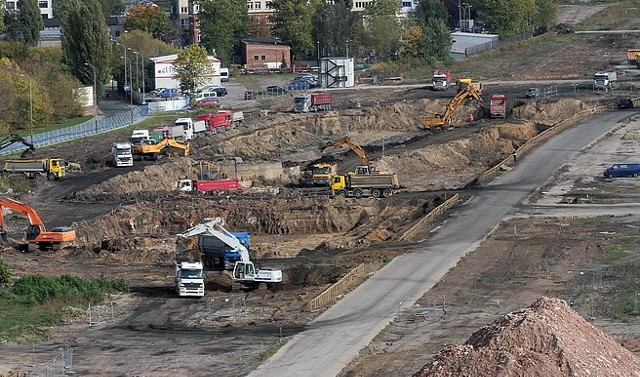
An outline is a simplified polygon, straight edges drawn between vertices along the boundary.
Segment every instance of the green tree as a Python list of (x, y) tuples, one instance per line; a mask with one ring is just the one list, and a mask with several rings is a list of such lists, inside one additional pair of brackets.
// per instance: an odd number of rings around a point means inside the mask
[(536, 4), (536, 0), (477, 0), (472, 3), (477, 12), (478, 16), (485, 21), (485, 26), (493, 33), (499, 34), (502, 37), (508, 37), (531, 31), (532, 28), (531, 23), (538, 14), (538, 9)]
[(125, 3), (121, 0), (99, 0), (102, 7), (103, 13), (105, 15), (119, 15), (125, 12)]
[(4, 23), (3, 24), (4, 16), (5, 12), (6, 2), (5, 0), (0, 0), (0, 32), (5, 30), (6, 29)]
[(111, 73), (110, 63), (111, 51), (108, 30), (100, 3), (96, 0), (68, 0), (61, 19), (62, 36), (61, 40), (62, 48), (62, 63), (66, 71), (77, 77), (83, 85), (93, 85), (95, 72), (96, 85), (99, 97), (104, 85)]
[(173, 26), (169, 18), (160, 7), (151, 3), (142, 3), (129, 8), (127, 17), (124, 26), (125, 30), (130, 31), (135, 29), (144, 31), (153, 35), (154, 37), (159, 39), (171, 31)]
[(315, 41), (319, 42), (318, 46), (323, 53), (330, 56), (342, 55), (346, 55), (347, 43), (352, 40), (352, 32), (355, 19), (351, 9), (351, 4), (347, 1), (335, 1), (333, 4), (324, 2), (318, 6), (313, 17), (313, 27), (312, 34)]
[(532, 25), (534, 29), (548, 29), (552, 27), (556, 24), (559, 14), (559, 6), (557, 0), (536, 0), (537, 11), (536, 15), (532, 17)]
[(11, 272), (8, 266), (4, 261), (0, 260), (0, 284), (6, 284), (10, 282), (11, 280)]
[(272, 37), (271, 27), (268, 22), (268, 19), (264, 17), (260, 17), (258, 18), (254, 18), (250, 20), (250, 24), (247, 33), (249, 37), (260, 38), (265, 38)]
[(400, 3), (394, 0), (377, 0), (372, 3), (365, 9), (363, 17), (360, 18), (356, 27), (355, 37), (356, 43), (360, 48), (360, 53), (366, 59), (370, 61), (384, 60), (397, 58), (400, 48), (400, 38), (403, 31), (402, 26), (396, 15), (400, 9)]
[(234, 45), (242, 38), (246, 36), (250, 26), (250, 22), (247, 13), (245, 0), (207, 0), (201, 2), (201, 7), (198, 15), (198, 19), (202, 35), (201, 44), (206, 47), (209, 51), (215, 51), (216, 56), (227, 65), (231, 63), (234, 50)]
[(294, 56), (305, 56), (314, 52), (316, 48), (312, 36), (312, 19), (316, 9), (321, 1), (319, 0), (272, 0), (271, 7), (274, 11), (271, 21), (273, 25), (272, 30), (275, 36), (279, 37), (283, 43), (290, 46)]
[(44, 25), (37, 0), (20, 0), (19, 4), (19, 11), (18, 18), (22, 31), (22, 35), (24, 43), (30, 46), (37, 46), (40, 41), (40, 31), (44, 29)]
[(411, 15), (411, 20), (421, 28), (423, 37), (421, 45), (424, 49), (420, 57), (425, 58), (433, 63), (437, 60), (450, 62), (450, 49), (452, 44), (451, 37), (447, 24), (448, 14), (447, 10), (443, 4), (438, 0), (421, 0), (417, 7)]
[(184, 49), (178, 56), (173, 64), (175, 72), (174, 78), (180, 81), (180, 90), (184, 92), (194, 93), (198, 87), (210, 81), (215, 72), (211, 64), (208, 59), (207, 52), (205, 48), (197, 44), (193, 44)]

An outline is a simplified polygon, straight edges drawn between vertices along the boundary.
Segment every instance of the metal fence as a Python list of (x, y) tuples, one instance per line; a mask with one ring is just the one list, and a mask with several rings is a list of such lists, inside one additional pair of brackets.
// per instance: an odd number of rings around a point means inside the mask
[(33, 370), (25, 375), (30, 377), (60, 377), (75, 373), (72, 371), (73, 364), (73, 348), (65, 344), (62, 353), (40, 364), (34, 364)]
[[(150, 115), (150, 111), (148, 107), (138, 107), (129, 111), (114, 116), (98, 119), (93, 119), (77, 125), (37, 134), (25, 138), (33, 144), (36, 148), (56, 144), (81, 138), (129, 126), (139, 121), (144, 119)], [(18, 152), (27, 148), (22, 144), (13, 144), (0, 152), (1, 155)]]

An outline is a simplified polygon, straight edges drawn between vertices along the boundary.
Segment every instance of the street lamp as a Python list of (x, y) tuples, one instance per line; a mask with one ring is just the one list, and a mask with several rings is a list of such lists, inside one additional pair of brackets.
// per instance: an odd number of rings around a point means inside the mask
[(20, 76), (27, 78), (29, 81), (29, 93), (30, 113), (30, 124), (29, 128), (30, 134), (30, 141), (33, 145), (33, 106), (32, 85), (32, 78), (29, 76), (25, 76), (24, 74), (20, 74)]
[(93, 72), (93, 80), (94, 102), (94, 106), (96, 106), (96, 114), (97, 112), (97, 102), (98, 98), (97, 93), (97, 88), (96, 71), (95, 67), (93, 64), (86, 62), (85, 61), (84, 65), (92, 68)]
[(351, 40), (347, 40), (345, 41), (346, 53), (346, 58), (348, 59), (349, 56), (348, 45), (350, 41)]
[(465, 3), (462, 3), (462, 18), (464, 21), (464, 28), (461, 24), (461, 30), (462, 32), (466, 32), (468, 29), (467, 17), (468, 17), (466, 13), (469, 8), (469, 4)]
[(123, 47), (124, 53), (124, 82), (123, 89), (125, 92), (125, 101), (126, 99), (126, 95), (127, 89), (126, 91), (127, 75), (127, 63), (126, 65), (127, 57), (127, 49), (128, 49), (125, 45), (120, 43), (116, 41), (115, 43), (118, 45)]
[[(140, 80), (138, 75), (139, 71), (138, 58), (138, 53), (132, 49), (130, 48), (127, 49), (136, 55), (136, 70), (135, 68), (136, 76), (135, 74), (136, 80), (135, 85), (139, 92), (139, 86)], [(133, 92), (133, 87), (134, 85), (132, 83), (132, 94)]]

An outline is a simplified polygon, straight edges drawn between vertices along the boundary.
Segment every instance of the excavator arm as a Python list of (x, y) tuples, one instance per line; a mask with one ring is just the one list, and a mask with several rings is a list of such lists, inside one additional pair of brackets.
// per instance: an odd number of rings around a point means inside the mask
[(326, 148), (344, 144), (346, 145), (360, 157), (364, 166), (369, 166), (369, 160), (364, 149), (348, 137), (344, 137), (330, 142), (320, 148), (321, 152), (325, 150)]
[(177, 252), (183, 251), (184, 239), (192, 236), (204, 234), (214, 236), (239, 253), (242, 262), (249, 262), (250, 260), (249, 253), (246, 247), (232, 234), (225, 229), (222, 225), (222, 219), (216, 218), (215, 220), (204, 222), (197, 225), (181, 233), (177, 234)]
[(460, 92), (450, 101), (444, 114), (440, 116), (432, 118), (428, 118), (424, 120), (424, 126), (427, 127), (442, 126), (450, 123), (452, 114), (460, 103), (470, 96), (477, 101), (481, 103), (484, 103), (479, 93), (473, 86), (469, 85), (464, 90)]
[(29, 142), (21, 136), (16, 134), (12, 134), (0, 141), (0, 151), (4, 150), (13, 144), (17, 142), (24, 144), (27, 148), (21, 155), (21, 157), (25, 157), (29, 153), (35, 152), (35, 148), (33, 144)]

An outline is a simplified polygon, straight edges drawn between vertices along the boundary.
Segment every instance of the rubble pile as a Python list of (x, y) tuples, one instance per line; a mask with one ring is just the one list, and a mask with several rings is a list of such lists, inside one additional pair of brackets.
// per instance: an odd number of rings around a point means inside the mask
[(439, 352), (433, 361), (414, 374), (414, 377), (463, 376), (640, 376), (640, 359), (603, 332), (590, 324), (575, 312), (563, 300), (543, 297), (528, 307), (508, 314), (472, 334), (465, 344), (460, 346), (449, 346)]

